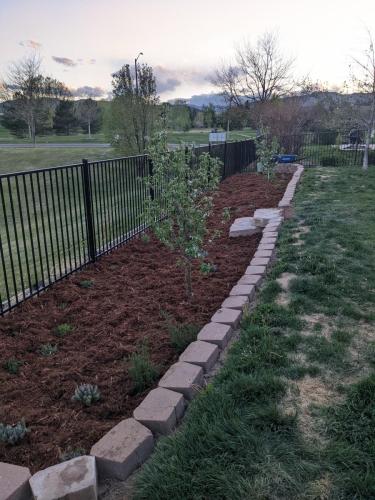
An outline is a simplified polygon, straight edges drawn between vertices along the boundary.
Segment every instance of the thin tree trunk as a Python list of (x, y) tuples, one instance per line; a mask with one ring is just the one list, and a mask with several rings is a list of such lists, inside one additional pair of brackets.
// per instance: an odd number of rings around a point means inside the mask
[(368, 169), (369, 149), (371, 137), (371, 130), (367, 130), (366, 135), (366, 139), (364, 152), (362, 169), (366, 171)]
[(89, 119), (88, 124), (88, 131), (89, 139), (91, 139), (91, 122)]

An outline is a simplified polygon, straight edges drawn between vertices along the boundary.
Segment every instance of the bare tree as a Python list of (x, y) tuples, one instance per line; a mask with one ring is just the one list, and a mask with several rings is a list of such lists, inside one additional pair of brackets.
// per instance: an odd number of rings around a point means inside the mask
[(351, 67), (352, 78), (355, 85), (359, 91), (369, 96), (368, 106), (358, 107), (357, 112), (358, 118), (365, 129), (366, 135), (362, 169), (367, 170), (368, 168), (369, 156), (369, 151), (371, 139), (375, 131), (375, 49), (372, 35), (368, 31), (368, 46), (363, 55), (362, 58), (353, 58), (353, 64)]
[(36, 131), (38, 123), (44, 119), (48, 110), (52, 105), (52, 100), (61, 97), (65, 97), (69, 95), (67, 88), (60, 82), (50, 77), (42, 75), (41, 70), (41, 59), (38, 54), (34, 53), (21, 60), (12, 64), (9, 69), (7, 78), (4, 83), (5, 90), (7, 94), (7, 98), (12, 100), (14, 105), (12, 109), (17, 118), (25, 122), (27, 126), (30, 138), (35, 146), (36, 138)]
[(283, 56), (280, 51), (278, 38), (275, 33), (266, 33), (259, 37), (255, 45), (247, 41), (236, 49), (236, 64), (224, 65), (217, 71), (213, 81), (220, 89), (228, 104), (234, 104), (239, 105), (245, 101), (267, 102), (289, 94), (293, 87), (291, 72), (294, 60)]
[(87, 125), (88, 135), (91, 140), (91, 127), (94, 121), (98, 119), (100, 112), (98, 104), (95, 100), (90, 98), (77, 102), (75, 106), (75, 112), (80, 121), (84, 122)]

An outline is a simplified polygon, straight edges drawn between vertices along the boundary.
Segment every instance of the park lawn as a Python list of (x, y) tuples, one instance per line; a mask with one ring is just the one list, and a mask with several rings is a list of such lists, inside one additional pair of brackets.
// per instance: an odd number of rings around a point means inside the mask
[(117, 153), (110, 147), (98, 148), (100, 147), (91, 148), (88, 146), (81, 148), (76, 147), (72, 148), (0, 148), (0, 174), (15, 172), (25, 170), (79, 163), (85, 158), (91, 161), (100, 160), (116, 157)]
[(241, 325), (239, 340), (234, 343), (220, 372), (192, 403), (181, 426), (174, 435), (159, 440), (154, 454), (135, 478), (134, 499), (167, 500), (178, 499), (325, 499), (346, 500), (375, 498), (375, 239), (373, 195), (375, 187), (375, 168), (363, 173), (359, 168), (317, 168), (306, 170), (296, 196), (296, 217), (284, 224), (278, 244), (278, 259), (262, 289), (255, 309), (246, 315)]
[[(209, 136), (211, 129), (193, 129), (187, 132), (182, 132), (172, 131), (168, 133), (168, 142), (170, 143), (177, 144), (182, 142), (187, 143), (204, 144), (208, 144)], [(255, 137), (255, 131), (249, 128), (244, 128), (243, 130), (235, 131), (230, 131), (229, 134), (228, 140), (233, 141), (251, 139)]]

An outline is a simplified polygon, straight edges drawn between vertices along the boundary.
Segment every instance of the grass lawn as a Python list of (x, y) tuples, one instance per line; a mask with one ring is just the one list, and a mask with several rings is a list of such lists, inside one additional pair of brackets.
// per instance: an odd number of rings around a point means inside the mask
[[(182, 425), (174, 435), (159, 440), (155, 453), (135, 478), (134, 499), (166, 500), (181, 499), (336, 499), (375, 499), (375, 225), (374, 210), (375, 168), (366, 173), (354, 168), (317, 168), (305, 171), (296, 199), (296, 218), (284, 223), (278, 247), (278, 260), (261, 291), (256, 308), (243, 319), (239, 340), (233, 344), (221, 371), (190, 406)], [(122, 498), (120, 493), (107, 498)]]
[[(181, 143), (179, 142), (202, 144), (208, 144), (209, 134), (211, 131), (211, 129), (193, 129), (187, 132), (168, 132), (168, 142), (171, 143)], [(229, 140), (233, 141), (250, 139), (255, 137), (255, 131), (249, 128), (244, 128), (243, 130), (237, 131), (229, 131)]]
[(85, 158), (92, 161), (102, 159), (106, 159), (116, 157), (116, 154), (112, 148), (90, 148), (89, 146), (82, 148), (29, 148), (25, 149), (21, 148), (17, 149), (0, 148), (0, 174), (40, 168), (79, 163)]

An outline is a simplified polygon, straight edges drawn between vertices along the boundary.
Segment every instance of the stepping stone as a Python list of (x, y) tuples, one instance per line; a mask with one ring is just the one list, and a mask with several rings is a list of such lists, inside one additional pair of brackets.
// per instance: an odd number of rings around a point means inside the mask
[(229, 233), (229, 237), (250, 236), (254, 234), (259, 232), (259, 228), (255, 225), (253, 217), (243, 217), (241, 218), (237, 218), (231, 225)]
[(166, 435), (172, 432), (176, 425), (183, 415), (185, 408), (185, 403), (182, 394), (164, 388), (158, 387), (150, 392), (134, 411), (133, 416), (136, 420), (146, 426), (154, 433)]
[(184, 352), (180, 355), (179, 360), (183, 362), (195, 364), (203, 368), (205, 372), (209, 371), (215, 363), (219, 355), (219, 350), (217, 346), (213, 344), (207, 342), (199, 341), (194, 341), (186, 348)]
[(193, 364), (182, 362), (177, 362), (171, 366), (159, 381), (158, 386), (181, 393), (185, 398), (189, 400), (193, 399), (203, 385), (204, 381), (203, 370), (200, 366)]
[(277, 208), (268, 208), (264, 209), (259, 209), (255, 210), (253, 217), (256, 226), (261, 227), (265, 227), (270, 220), (276, 219), (282, 216), (282, 211)]
[(238, 296), (230, 296), (224, 300), (221, 306), (223, 308), (229, 308), (234, 309), (243, 310), (244, 307), (249, 304), (249, 301), (247, 296), (240, 295)]
[[(250, 267), (254, 266), (255, 267), (263, 267), (264, 265), (265, 269), (269, 264), (270, 260), (269, 256), (268, 258), (255, 258), (255, 257), (251, 260), (249, 268)], [(255, 274), (253, 273), (247, 273), (246, 271), (246, 274)]]
[(154, 446), (154, 439), (151, 431), (133, 418), (129, 418), (122, 421), (114, 427), (97, 442), (91, 449), (90, 454), (96, 458), (96, 462), (100, 478), (112, 478), (124, 480), (150, 456)]
[(237, 285), (236, 285), (232, 288), (230, 292), (230, 296), (245, 296), (245, 297), (250, 299), (254, 296), (255, 292), (255, 288), (254, 286), (256, 283), (247, 282), (249, 283), (239, 282), (242, 280), (240, 280)]
[(226, 308), (219, 308), (216, 312), (212, 317), (210, 321), (218, 323), (223, 323), (232, 326), (234, 329), (238, 325), (241, 319), (242, 314), (242, 310)]
[(38, 472), (31, 477), (30, 482), (33, 498), (37, 500), (58, 500), (62, 499), (71, 500), (79, 499), (90, 500), (97, 500), (97, 478), (95, 460), (94, 456), (81, 456), (70, 460), (47, 468)]
[(245, 275), (241, 277), (236, 286), (249, 285), (250, 285), (254, 288), (252, 288), (249, 296), (249, 300), (250, 300), (254, 297), (255, 293), (255, 287), (259, 285), (262, 281), (263, 275), (247, 274), (245, 274)]
[(209, 342), (217, 345), (221, 348), (224, 348), (227, 344), (232, 335), (233, 331), (232, 327), (228, 325), (224, 324), (211, 322), (205, 325), (199, 333), (197, 338), (202, 341)]
[(27, 500), (31, 498), (31, 491), (29, 481), (31, 474), (28, 468), (2, 462), (0, 462), (0, 500)]
[(264, 275), (266, 271), (266, 266), (264, 265), (256, 265), (250, 264), (247, 268), (245, 272), (246, 275)]

